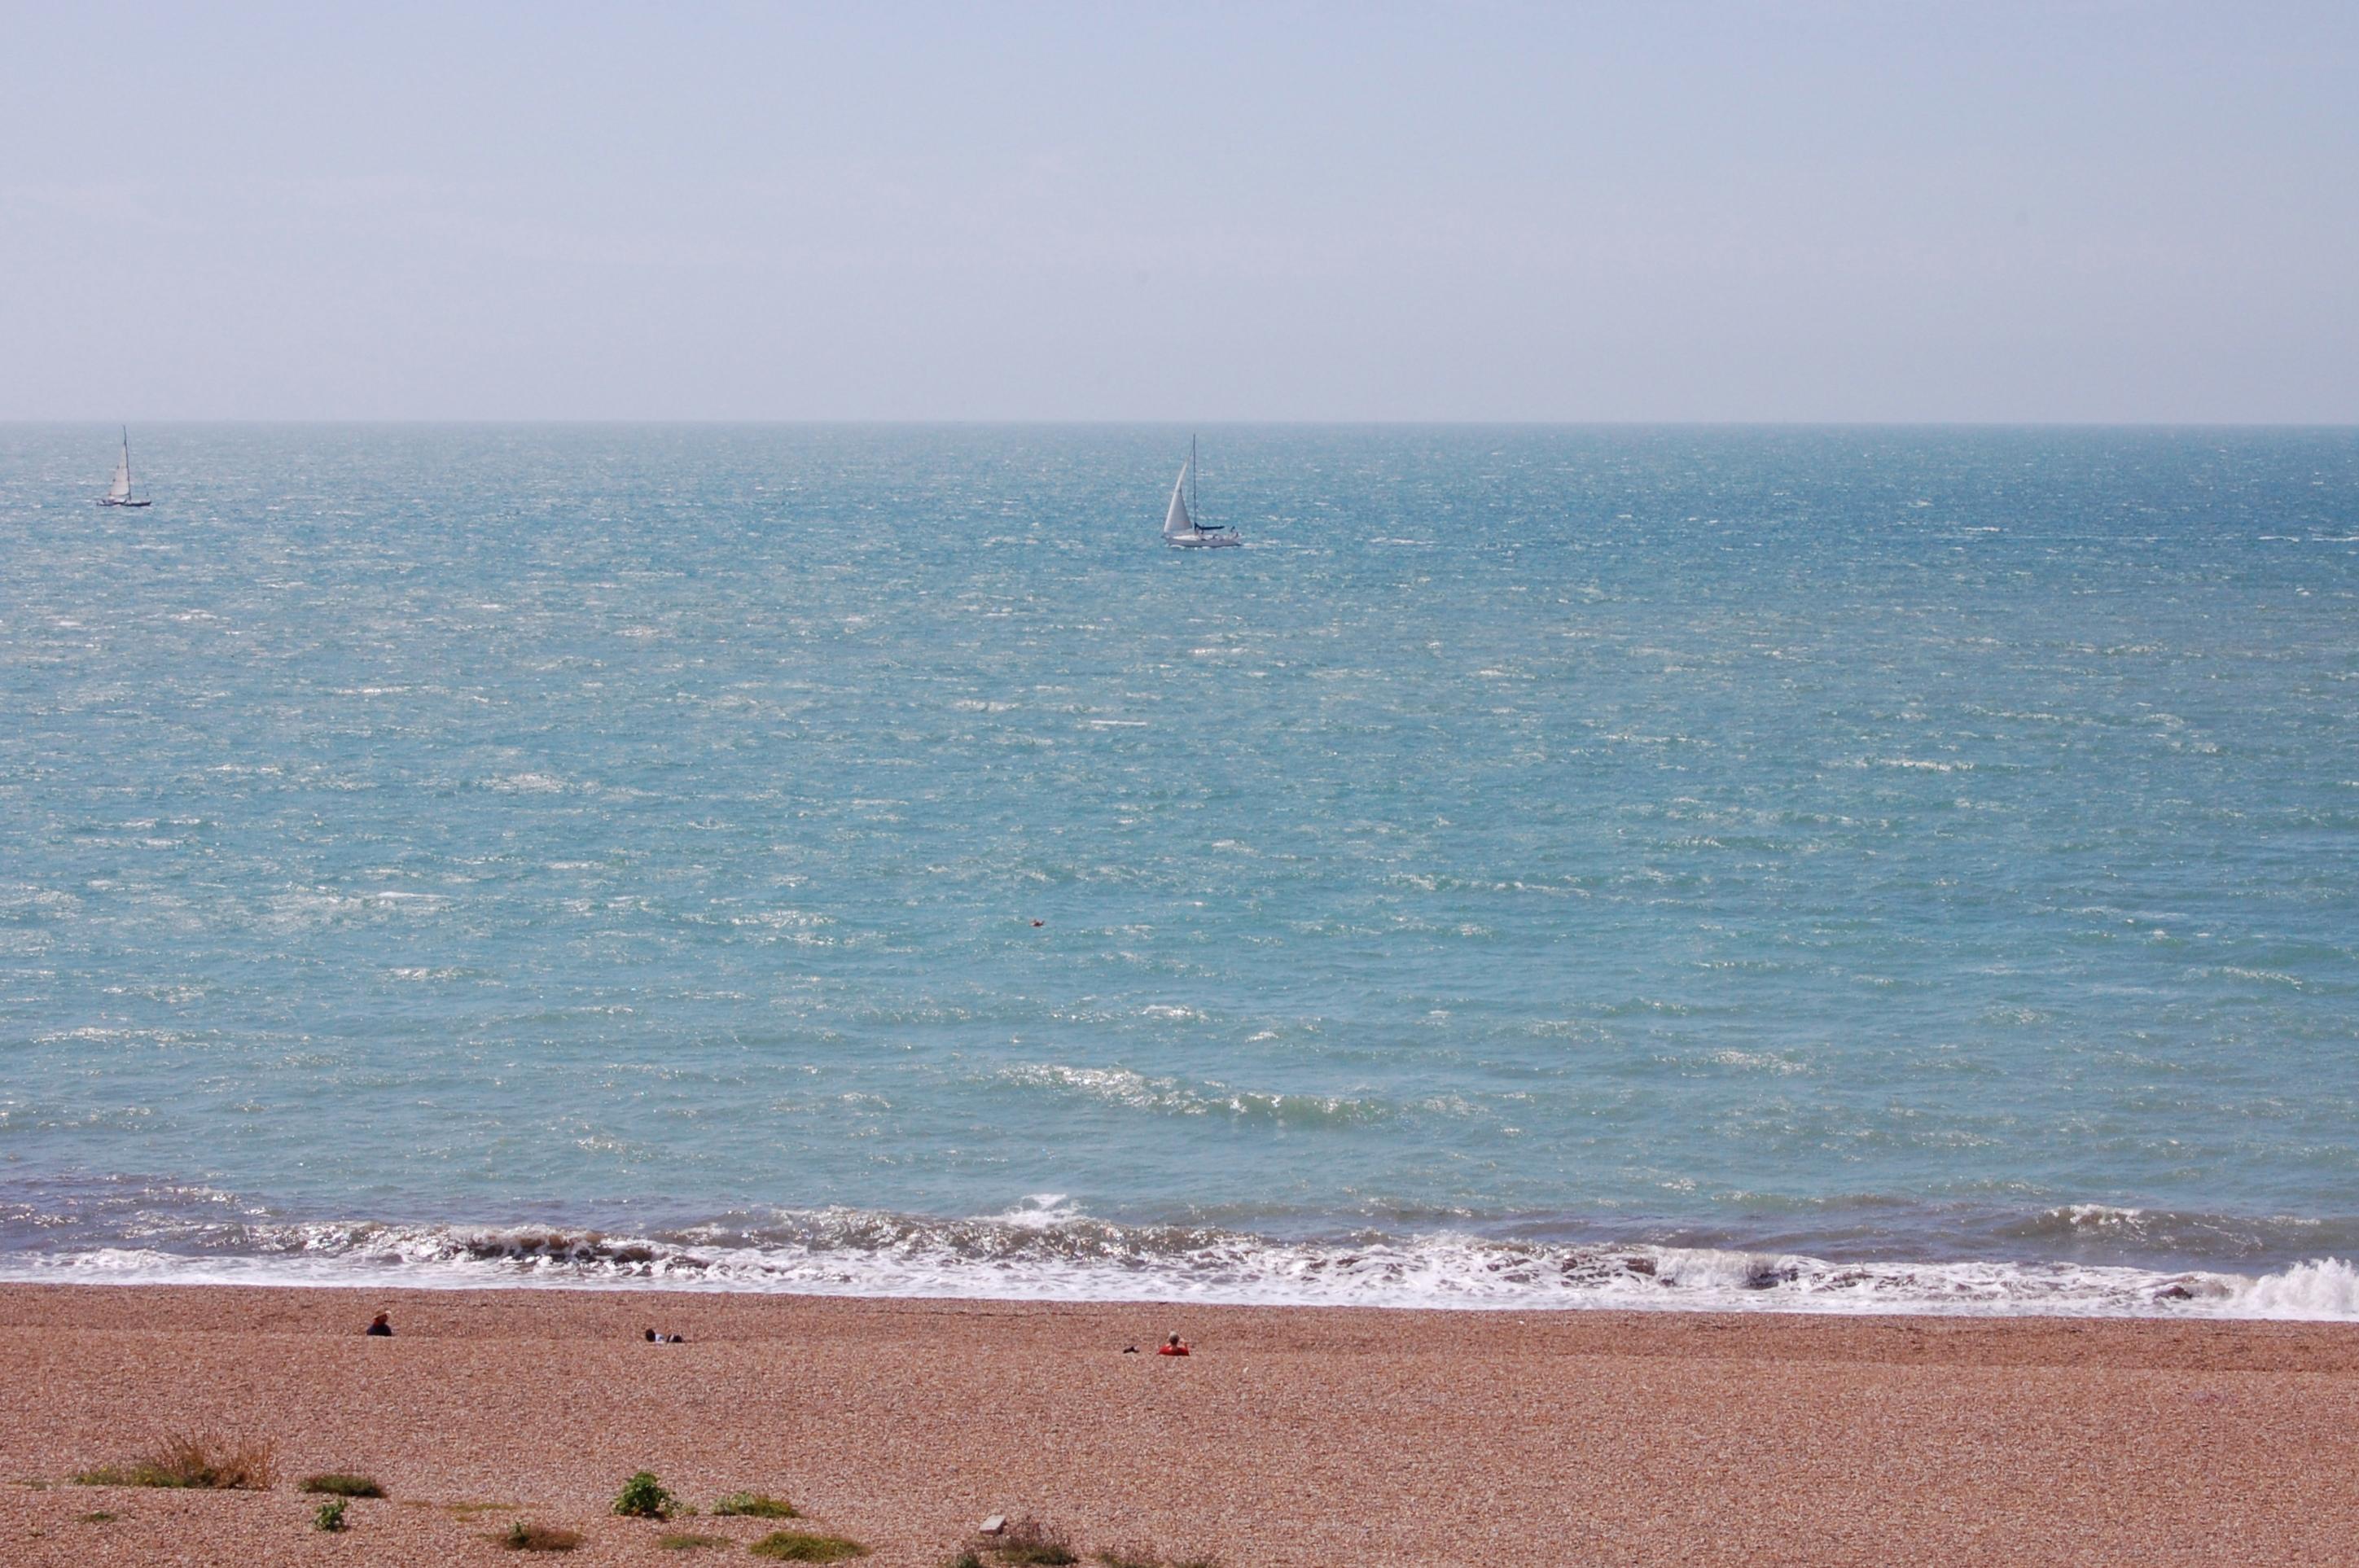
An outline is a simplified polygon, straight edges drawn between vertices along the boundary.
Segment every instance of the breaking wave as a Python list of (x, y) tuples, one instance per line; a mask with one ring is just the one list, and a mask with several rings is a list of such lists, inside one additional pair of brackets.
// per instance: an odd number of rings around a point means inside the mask
[[(1081, 1214), (1060, 1195), (1042, 1194), (1001, 1215), (947, 1220), (853, 1208), (735, 1213), (693, 1226), (627, 1236), (565, 1228), (351, 1221), (287, 1222), (227, 1214), (178, 1216), (48, 1246), (0, 1251), (0, 1281), (670, 1288), (878, 1296), (1520, 1310), (1591, 1308), (2359, 1320), (2359, 1268), (2336, 1258), (2313, 1258), (2273, 1271), (2169, 1271), (2071, 1261), (1834, 1260), (1797, 1253), (1707, 1247), (1506, 1239), (1448, 1230), (1285, 1239), (1213, 1226), (1119, 1224)], [(2082, 1207), (2053, 1224), (2112, 1225), (2138, 1211)]]

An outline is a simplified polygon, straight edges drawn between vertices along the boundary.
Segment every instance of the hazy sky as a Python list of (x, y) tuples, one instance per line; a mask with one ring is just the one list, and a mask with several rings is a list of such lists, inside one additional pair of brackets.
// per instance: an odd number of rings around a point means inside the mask
[(2359, 5), (1925, 4), (1261, 5), (129, 6), (0, 0), (0, 417), (1967, 420), (2359, 420)]

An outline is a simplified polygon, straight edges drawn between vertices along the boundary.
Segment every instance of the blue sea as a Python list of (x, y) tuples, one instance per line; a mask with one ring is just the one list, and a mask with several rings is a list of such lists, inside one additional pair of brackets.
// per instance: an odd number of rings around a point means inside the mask
[[(144, 510), (102, 508), (114, 429), (0, 427), (0, 1278), (691, 1286), (741, 1290), (1524, 1308), (1621, 1306), (2359, 1317), (2359, 431), (2240, 429), (179, 426), (130, 433)], [(1201, 437), (1201, 515), (1243, 532), (1244, 550), (1170, 551), (1156, 535), (1190, 436)]]

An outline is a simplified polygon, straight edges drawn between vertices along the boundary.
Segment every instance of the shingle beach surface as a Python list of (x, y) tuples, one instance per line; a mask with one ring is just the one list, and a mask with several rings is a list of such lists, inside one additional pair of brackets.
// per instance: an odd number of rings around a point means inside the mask
[[(816, 1529), (869, 1543), (881, 1568), (940, 1568), (989, 1513), (1032, 1514), (1061, 1526), (1086, 1550), (1137, 1545), (1251, 1564), (1517, 1563), (2309, 1563), (2351, 1561), (2359, 1534), (2359, 1329), (2348, 1325), (1572, 1313), (1539, 1314), (854, 1300), (669, 1292), (0, 1286), (0, 1349), (10, 1369), (0, 1410), (0, 1563), (32, 1564), (519, 1562), (489, 1538), (517, 1519), (582, 1531), (568, 1563), (731, 1562), (777, 1521), (711, 1516), (668, 1526), (608, 1511), (622, 1481), (642, 1467), (698, 1505), (743, 1489), (790, 1498)], [(269, 1437), (283, 1479), (266, 1494), (77, 1487), (69, 1477), (182, 1432)], [(345, 1533), (319, 1533), (297, 1478), (328, 1469), (370, 1475), (391, 1497), (352, 1503)], [(679, 1552), (657, 1545), (668, 1529), (725, 1537), (730, 1545)], [(1198, 1346), (1185, 1361), (1140, 1353), (1176, 1328)], [(358, 1332), (382, 1307), (398, 1336), (372, 1341)], [(686, 1334), (683, 1346), (647, 1345), (648, 1325)]]

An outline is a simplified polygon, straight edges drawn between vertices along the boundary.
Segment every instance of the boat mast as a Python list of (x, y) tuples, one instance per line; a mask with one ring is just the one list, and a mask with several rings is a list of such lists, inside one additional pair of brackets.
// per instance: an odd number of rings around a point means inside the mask
[(1198, 492), (1200, 487), (1200, 466), (1197, 457), (1197, 437), (1191, 432), (1191, 453), (1190, 462), (1190, 504), (1191, 519), (1199, 533), (1204, 528)]
[(127, 426), (122, 427), (122, 440), (124, 469), (127, 486), (131, 475), (130, 461), (128, 454)]

